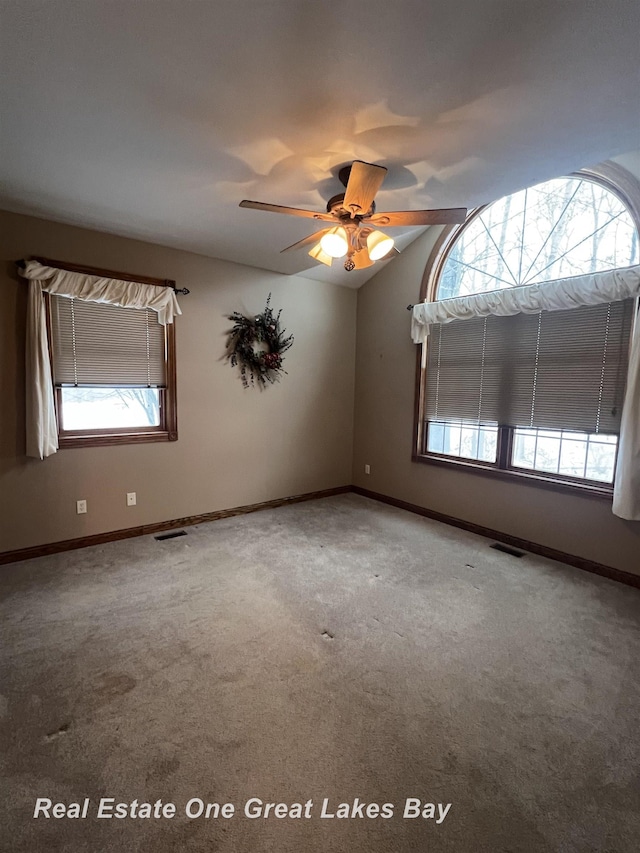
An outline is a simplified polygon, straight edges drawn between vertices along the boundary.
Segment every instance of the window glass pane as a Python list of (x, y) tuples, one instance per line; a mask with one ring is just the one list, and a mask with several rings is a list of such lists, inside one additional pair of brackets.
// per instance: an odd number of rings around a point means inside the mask
[(560, 445), (560, 438), (558, 433), (555, 437), (551, 437), (547, 431), (543, 435), (542, 431), (538, 436), (536, 447), (535, 464), (535, 469), (541, 471), (554, 473), (558, 473)]
[(585, 435), (578, 438), (571, 438), (567, 436), (570, 434), (565, 434), (562, 439), (560, 455), (559, 473), (571, 476), (580, 477), (585, 477), (585, 468), (587, 449), (587, 436)]
[(497, 457), (497, 427), (492, 428), (484, 428), (480, 430), (478, 446), (478, 454), (477, 459), (481, 461), (490, 462), (495, 462)]
[(427, 448), (429, 452), (440, 453), (444, 453), (444, 424), (435, 422), (428, 425), (428, 435)]
[(478, 427), (462, 426), (461, 429), (460, 456), (465, 458), (478, 459)]
[(157, 427), (160, 423), (160, 401), (159, 390), (155, 388), (71, 387), (63, 387), (62, 392), (62, 429), (67, 430), (108, 429), (146, 427)]
[(536, 430), (517, 429), (515, 432), (512, 464), (517, 467), (531, 469), (535, 468)]
[(618, 435), (611, 435), (600, 434), (591, 436), (590, 441), (592, 442), (596, 442), (600, 444), (609, 444), (613, 445), (617, 448), (618, 439)]
[(460, 455), (460, 437), (461, 429), (459, 424), (446, 424), (444, 427), (444, 453), (451, 455), (458, 456)]
[[(613, 482), (617, 443), (599, 441), (600, 437), (596, 436), (594, 441), (589, 441), (587, 456), (585, 476), (590, 479), (609, 483)], [(606, 437), (611, 439), (616, 437)]]
[(514, 432), (512, 463), (514, 467), (607, 483), (613, 482), (618, 436), (593, 434), (562, 430), (557, 431), (516, 428)]
[(432, 421), (428, 423), (427, 436), (427, 451), (465, 459), (470, 459), (488, 462), (495, 462), (497, 457), (497, 438), (498, 430), (497, 425), (460, 422), (446, 422)]

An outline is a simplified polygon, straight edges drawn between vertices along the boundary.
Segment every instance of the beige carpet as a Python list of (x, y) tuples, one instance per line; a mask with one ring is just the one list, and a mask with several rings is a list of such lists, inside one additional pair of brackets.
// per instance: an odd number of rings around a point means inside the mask
[[(489, 549), (489, 541), (351, 494), (187, 528), (188, 536), (161, 542), (145, 537), (3, 567), (0, 575), (2, 643), (2, 809), (0, 833), (11, 853), (71, 853), (201, 851), (300, 853), (447, 851), (466, 853), (513, 851), (637, 851), (640, 834), (640, 592), (537, 557), (514, 558)], [(121, 802), (162, 800), (176, 805), (175, 818), (96, 819), (99, 800), (110, 796)], [(253, 796), (267, 802), (313, 802), (310, 818), (245, 818), (242, 807)], [(392, 803), (393, 817), (321, 818), (322, 799), (333, 814), (340, 802)], [(87, 819), (32, 817), (37, 797), (68, 804), (90, 798)], [(183, 811), (190, 798), (236, 805), (233, 818), (187, 818)], [(435, 818), (402, 818), (407, 797), (436, 805)], [(452, 806), (438, 825), (437, 804)]]

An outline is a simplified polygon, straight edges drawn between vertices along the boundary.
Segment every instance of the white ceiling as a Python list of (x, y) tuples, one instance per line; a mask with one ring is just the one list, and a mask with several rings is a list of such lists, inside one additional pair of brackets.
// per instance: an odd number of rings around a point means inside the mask
[[(6, 0), (0, 4), (2, 65), (1, 207), (277, 271), (358, 286), (381, 266), (351, 274), (314, 264), (304, 251), (280, 255), (278, 250), (316, 230), (313, 221), (237, 208), (242, 197), (324, 211), (327, 198), (340, 191), (337, 169), (355, 158), (387, 165), (389, 173), (377, 200), (378, 210), (478, 205), (521, 187), (640, 147), (639, 3), (635, 0), (347, 0), (165, 0), (93, 0), (89, 2)], [(425, 229), (393, 229), (404, 246)]]

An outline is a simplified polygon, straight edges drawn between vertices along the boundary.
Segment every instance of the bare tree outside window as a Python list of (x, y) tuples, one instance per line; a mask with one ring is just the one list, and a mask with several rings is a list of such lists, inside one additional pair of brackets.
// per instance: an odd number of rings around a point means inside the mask
[(62, 412), (65, 429), (74, 430), (104, 428), (109, 429), (132, 427), (158, 426), (160, 422), (160, 396), (157, 388), (95, 387), (63, 387), (62, 392), (63, 405)]

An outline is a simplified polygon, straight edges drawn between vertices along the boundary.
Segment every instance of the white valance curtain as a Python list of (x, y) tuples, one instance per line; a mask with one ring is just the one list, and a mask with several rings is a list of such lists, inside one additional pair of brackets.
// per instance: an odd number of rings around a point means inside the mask
[[(640, 292), (640, 266), (633, 266), (542, 283), (453, 298), (441, 301), (420, 303), (413, 307), (411, 329), (412, 340), (417, 344), (425, 342), (432, 324), (490, 316), (509, 316), (521, 313), (533, 314), (542, 311), (568, 310), (584, 305), (596, 305), (638, 296)], [(617, 516), (630, 520), (640, 520), (640, 322), (635, 322), (623, 410), (614, 488), (613, 511)]]
[(126, 308), (151, 309), (157, 312), (159, 322), (164, 325), (173, 322), (176, 315), (182, 314), (173, 288), (94, 276), (46, 266), (36, 261), (29, 261), (19, 273), (29, 281), (26, 340), (26, 455), (42, 459), (55, 453), (58, 448), (58, 438), (44, 298), (44, 292), (85, 301), (106, 303)]
[(456, 320), (490, 316), (509, 316), (521, 313), (532, 314), (545, 310), (549, 311), (573, 309), (585, 305), (593, 305), (626, 299), (640, 294), (640, 266), (633, 266), (536, 284), (507, 288), (500, 290), (432, 302), (419, 303), (413, 307), (411, 330), (412, 340), (417, 344), (422, 343), (428, 335), (429, 325), (437, 323), (446, 323)]
[(59, 296), (72, 297), (86, 301), (107, 303), (121, 307), (141, 309), (149, 308), (157, 312), (159, 322), (164, 325), (173, 322), (175, 316), (181, 314), (175, 293), (171, 287), (158, 286), (135, 282), (94, 276), (46, 266), (36, 261), (28, 261), (20, 274), (31, 282), (35, 282), (36, 288)]

